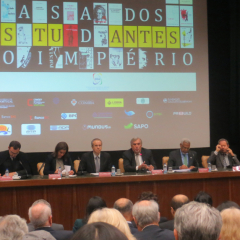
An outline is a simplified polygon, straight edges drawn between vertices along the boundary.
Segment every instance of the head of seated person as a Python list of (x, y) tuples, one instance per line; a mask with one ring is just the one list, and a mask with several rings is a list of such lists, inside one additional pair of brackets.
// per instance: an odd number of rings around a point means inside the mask
[(78, 239), (85, 240), (128, 240), (124, 233), (123, 233), (117, 228), (107, 223), (101, 222), (96, 222), (89, 224), (85, 225), (75, 233), (75, 234), (71, 240), (80, 240)]
[(106, 208), (102, 208), (104, 209), (97, 210), (92, 213), (89, 218), (88, 223), (99, 222), (104, 222), (112, 225), (116, 227), (127, 236), (128, 240), (136, 240), (136, 238), (132, 235), (130, 231), (129, 226), (126, 220), (123, 216), (118, 210), (114, 209)]
[(213, 203), (212, 201), (212, 197), (207, 193), (203, 191), (200, 191), (194, 199), (194, 201), (198, 202), (203, 203), (209, 204), (211, 207)]
[(54, 152), (52, 153), (53, 157), (57, 159), (61, 159), (65, 161), (67, 159), (68, 155), (68, 144), (65, 142), (59, 142), (56, 146)]
[(231, 201), (226, 201), (222, 203), (217, 207), (217, 208), (220, 212), (224, 210), (225, 209), (227, 209), (233, 207), (239, 209), (240, 209), (239, 205), (235, 202)]

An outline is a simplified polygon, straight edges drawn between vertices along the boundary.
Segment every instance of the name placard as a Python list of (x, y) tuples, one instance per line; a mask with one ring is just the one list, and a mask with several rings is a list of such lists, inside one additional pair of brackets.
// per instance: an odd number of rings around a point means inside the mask
[(151, 171), (153, 175), (159, 174), (163, 174), (163, 170), (159, 169), (157, 170), (153, 170)]
[(99, 172), (99, 177), (111, 177), (111, 172)]
[(48, 175), (49, 179), (57, 179), (61, 178), (61, 175), (59, 174), (50, 174)]

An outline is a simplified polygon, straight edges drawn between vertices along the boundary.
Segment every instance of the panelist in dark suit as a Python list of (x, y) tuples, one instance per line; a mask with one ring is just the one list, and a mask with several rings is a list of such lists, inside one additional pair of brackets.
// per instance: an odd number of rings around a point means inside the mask
[(55, 230), (51, 227), (52, 225), (52, 212), (51, 205), (46, 201), (42, 199), (35, 201), (29, 209), (29, 218), (35, 229), (35, 231), (42, 230), (44, 230), (50, 233), (57, 240), (66, 240), (70, 239), (73, 235), (73, 231), (59, 230)]
[(150, 150), (143, 148), (142, 147), (142, 140), (139, 138), (134, 138), (130, 140), (131, 147), (132, 148), (124, 152), (122, 158), (123, 156), (124, 166), (125, 172), (135, 172), (139, 170), (148, 170), (150, 171), (157, 167), (153, 158), (151, 150)]
[(110, 154), (101, 151), (102, 149), (102, 143), (101, 139), (96, 138), (91, 141), (91, 144), (93, 151), (86, 153), (82, 155), (78, 171), (80, 172), (82, 171), (86, 171), (89, 173), (109, 172), (111, 171), (111, 168), (112, 166)]
[(197, 154), (195, 151), (191, 151), (190, 148), (190, 141), (187, 139), (182, 139), (181, 143), (180, 144), (180, 149), (170, 152), (169, 157), (168, 163), (168, 167), (172, 167), (172, 169), (185, 169), (189, 168), (192, 169), (196, 167), (198, 167)]
[(53, 174), (58, 172), (59, 167), (61, 167), (61, 171), (65, 169), (64, 165), (72, 166), (71, 167), (71, 171), (70, 169), (69, 175), (73, 175), (75, 171), (74, 168), (71, 158), (68, 153), (68, 146), (66, 142), (59, 142), (56, 146), (54, 152), (47, 156), (47, 158), (45, 162), (44, 173), (44, 175)]
[(21, 145), (18, 141), (11, 141), (9, 145), (8, 150), (1, 152), (0, 153), (0, 172), (1, 176), (5, 175), (5, 172), (7, 168), (9, 171), (9, 176), (11, 177), (15, 174), (17, 173), (20, 176), (27, 175), (31, 174), (31, 169), (29, 163), (27, 159), (26, 154), (20, 151)]
[(218, 145), (216, 146), (216, 150), (212, 152), (209, 158), (208, 157), (208, 162), (214, 165), (216, 165), (217, 168), (223, 168), (235, 166), (240, 165), (240, 163), (237, 157), (229, 147), (229, 144), (227, 140), (225, 139), (221, 139), (218, 141)]
[(160, 216), (159, 207), (157, 203), (153, 200), (147, 201), (149, 200), (144, 200), (134, 204), (133, 209), (133, 217), (139, 231), (133, 235), (139, 240), (144, 240), (149, 239), (154, 240), (158, 240), (162, 239), (167, 240), (175, 240), (174, 236), (173, 231), (168, 230), (159, 228), (158, 224), (159, 222)]

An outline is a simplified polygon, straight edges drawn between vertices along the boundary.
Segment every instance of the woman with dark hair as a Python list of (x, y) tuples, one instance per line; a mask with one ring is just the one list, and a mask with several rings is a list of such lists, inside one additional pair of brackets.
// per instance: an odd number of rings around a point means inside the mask
[(88, 220), (91, 213), (95, 211), (96, 210), (101, 209), (107, 207), (106, 203), (101, 197), (95, 196), (91, 198), (90, 198), (87, 205), (86, 210), (86, 211), (84, 219), (76, 219), (76, 220), (73, 227), (73, 231), (74, 233), (80, 228), (87, 223)]
[(107, 223), (101, 222), (97, 222), (89, 224), (88, 224), (84, 226), (78, 231), (76, 233), (71, 239), (72, 240), (118, 240), (128, 240), (128, 239), (120, 230), (113, 226)]
[(210, 204), (208, 205), (212, 206), (212, 197), (207, 193), (203, 191), (200, 191), (194, 199), (194, 201), (202, 203)]
[(74, 173), (74, 168), (73, 163), (68, 153), (68, 146), (66, 142), (59, 142), (56, 146), (54, 152), (47, 156), (47, 158), (45, 162), (44, 173), (44, 175), (53, 174), (58, 172), (59, 167), (61, 167), (62, 172), (65, 169), (64, 165), (72, 166), (71, 167), (72, 170), (69, 171), (69, 175), (73, 175)]

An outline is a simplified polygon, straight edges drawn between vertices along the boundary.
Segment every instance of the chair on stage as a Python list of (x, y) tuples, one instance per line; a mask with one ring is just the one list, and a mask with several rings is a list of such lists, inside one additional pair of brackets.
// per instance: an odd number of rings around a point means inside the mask
[(79, 167), (79, 165), (81, 160), (77, 159), (75, 160), (74, 161), (74, 169), (77, 174)]
[(37, 164), (37, 168), (39, 175), (43, 176), (44, 175), (44, 171), (45, 163), (44, 162), (40, 162)]
[(168, 164), (169, 157), (168, 156), (164, 156), (162, 159), (162, 166), (164, 166), (165, 162), (167, 166)]
[(201, 159), (202, 161), (202, 165), (204, 168), (208, 168), (208, 164), (207, 161), (209, 157), (210, 156), (207, 156), (203, 155)]
[(118, 164), (118, 166), (121, 171), (121, 173), (124, 173), (125, 171), (123, 163), (123, 158), (120, 158)]

